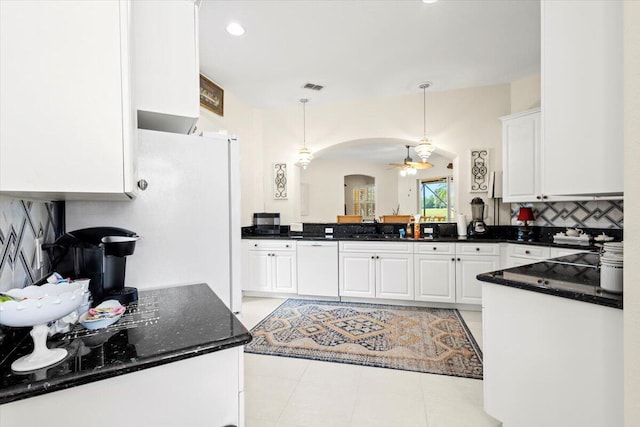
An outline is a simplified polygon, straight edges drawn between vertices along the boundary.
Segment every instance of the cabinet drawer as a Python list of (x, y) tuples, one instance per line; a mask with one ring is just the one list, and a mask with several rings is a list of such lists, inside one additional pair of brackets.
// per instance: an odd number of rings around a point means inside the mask
[(339, 248), (341, 252), (364, 252), (387, 253), (413, 253), (413, 242), (387, 242), (381, 241), (359, 242), (343, 241), (345, 242), (340, 242)]
[(259, 240), (249, 239), (245, 241), (247, 246), (249, 250), (269, 250), (296, 251), (296, 241), (288, 240)]
[(526, 245), (510, 244), (508, 251), (509, 256), (513, 256), (518, 257), (535, 259), (539, 260), (548, 259), (550, 255), (550, 249), (547, 247), (532, 246)]
[(457, 243), (456, 246), (456, 253), (460, 255), (499, 255), (499, 245), (494, 243), (481, 243), (477, 244), (473, 243)]
[(455, 243), (416, 243), (414, 249), (414, 254), (455, 254)]

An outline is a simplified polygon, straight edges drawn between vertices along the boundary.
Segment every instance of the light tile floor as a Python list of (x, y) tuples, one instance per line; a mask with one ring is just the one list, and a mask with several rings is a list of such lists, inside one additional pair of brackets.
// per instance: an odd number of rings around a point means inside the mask
[[(392, 427), (498, 427), (502, 424), (483, 412), (482, 381), (469, 379), (404, 371), (263, 355), (245, 354), (245, 395), (246, 427)], [(285, 299), (244, 297), (243, 302), (243, 323), (247, 328), (251, 328), (278, 307)], [(482, 321), (480, 312), (460, 311), (463, 317), (477, 341), (482, 346)]]

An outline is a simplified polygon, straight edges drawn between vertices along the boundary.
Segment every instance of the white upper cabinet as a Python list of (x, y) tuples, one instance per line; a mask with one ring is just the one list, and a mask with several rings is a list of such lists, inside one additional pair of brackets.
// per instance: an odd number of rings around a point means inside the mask
[(146, 0), (133, 2), (132, 8), (136, 107), (138, 111), (138, 124), (140, 128), (187, 134), (192, 131), (199, 116), (199, 63), (198, 40), (198, 8), (193, 0)]
[(129, 60), (129, 3), (120, 1), (85, 2), (81, 1), (61, 2), (46, 1), (28, 2), (2, 2), (0, 6), (0, 139), (0, 192), (12, 196), (50, 200), (73, 199), (125, 199), (133, 192), (133, 159), (132, 150), (136, 126), (130, 97)]
[(540, 177), (540, 109), (536, 109), (525, 112), (501, 118), (503, 129), (503, 198), (505, 202), (526, 202), (541, 198)]
[(622, 0), (563, 1), (559, 0), (548, 1), (542, 0), (542, 166), (542, 186), (545, 194), (568, 195), (620, 195), (623, 191), (623, 122), (622, 107), (623, 103)]

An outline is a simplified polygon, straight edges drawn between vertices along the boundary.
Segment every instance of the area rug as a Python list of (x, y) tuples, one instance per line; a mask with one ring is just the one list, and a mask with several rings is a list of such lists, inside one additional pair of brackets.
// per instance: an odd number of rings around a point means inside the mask
[(254, 340), (245, 347), (246, 352), (251, 353), (301, 358), (463, 377), (481, 379), (483, 374), (482, 353), (457, 309), (410, 307), (373, 304), (332, 302), (310, 300), (288, 299), (250, 331)]

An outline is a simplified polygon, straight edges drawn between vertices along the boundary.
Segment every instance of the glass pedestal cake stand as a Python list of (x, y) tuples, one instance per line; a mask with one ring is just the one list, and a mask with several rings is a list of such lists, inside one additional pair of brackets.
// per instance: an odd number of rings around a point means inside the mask
[(59, 348), (51, 349), (47, 347), (46, 342), (49, 330), (48, 323), (66, 316), (74, 312), (82, 302), (83, 286), (79, 283), (64, 283), (60, 284), (45, 284), (41, 286), (29, 286), (21, 289), (15, 288), (4, 293), (15, 299), (0, 303), (0, 324), (12, 327), (22, 327), (33, 326), (30, 334), (34, 342), (34, 348), (33, 352), (14, 361), (11, 366), (12, 370), (19, 372), (35, 370), (57, 363), (67, 356), (67, 350)]

